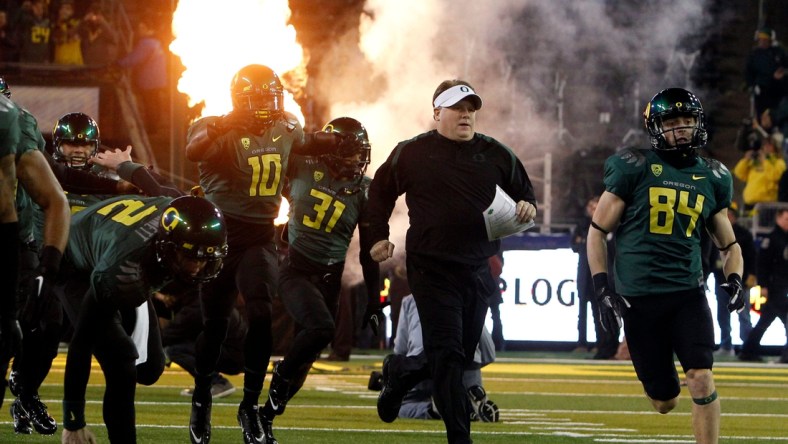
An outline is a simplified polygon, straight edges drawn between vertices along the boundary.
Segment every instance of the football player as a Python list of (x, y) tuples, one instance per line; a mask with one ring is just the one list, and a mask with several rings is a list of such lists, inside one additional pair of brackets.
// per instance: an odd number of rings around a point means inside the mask
[(64, 421), (63, 442), (85, 442), (92, 435), (85, 427), (85, 392), (90, 372), (91, 354), (95, 355), (105, 375), (104, 418), (110, 442), (136, 442), (134, 397), (137, 381), (135, 361), (139, 356), (137, 348), (122, 324), (119, 313), (146, 303), (154, 292), (175, 281), (188, 288), (210, 281), (218, 275), (227, 252), (227, 232), (223, 216), (217, 207), (203, 198), (188, 196), (178, 198), (158, 197), (119, 196), (95, 204), (76, 214), (72, 219), (69, 243), (59, 277), (64, 283), (56, 288), (74, 328), (74, 335), (69, 345), (64, 381)]
[[(18, 121), (20, 136), (16, 149), (16, 174), (19, 181), (16, 197), (16, 202), (19, 219), (19, 247), (11, 250), (15, 252), (15, 260), (21, 261), (19, 269), (24, 274), (12, 295), (21, 293), (23, 301), (29, 298), (41, 300), (47, 299), (48, 291), (52, 278), (56, 274), (67, 242), (69, 227), (62, 222), (69, 219), (68, 204), (61, 188), (42, 151), (44, 142), (34, 117), (24, 108), (19, 107)], [(33, 242), (34, 203), (41, 220), (41, 233), (38, 238), (41, 248), (29, 249)], [(17, 349), (12, 355), (22, 359), (22, 350), (26, 348), (30, 351), (36, 350), (36, 336), (25, 333), (22, 349)], [(38, 411), (38, 406), (43, 406), (37, 396), (26, 396), (25, 400), (30, 408)], [(50, 427), (54, 422), (43, 407), (44, 432), (55, 433)], [(4, 377), (11, 354), (5, 354), (0, 361), (0, 374)], [(4, 79), (0, 84), (4, 96), (9, 98), (11, 93)], [(27, 330), (23, 317), (22, 332)]]
[(274, 220), (278, 215), (284, 178), (291, 152), (320, 154), (328, 152), (344, 142), (352, 146), (356, 139), (344, 141), (334, 133), (319, 132), (305, 135), (299, 121), (283, 107), (284, 88), (277, 74), (264, 65), (250, 65), (238, 70), (231, 83), (233, 110), (223, 117), (210, 116), (195, 122), (187, 133), (186, 158), (199, 164), (200, 183), (207, 199), (219, 206), (227, 219), (230, 252), (224, 269), (217, 279), (205, 287), (201, 295), (205, 323), (196, 345), (196, 373), (190, 420), (190, 439), (193, 444), (207, 444), (210, 440), (211, 385), (230, 313), (239, 292), (245, 300), (248, 330), (245, 342), (244, 396), (239, 409), (239, 420), (246, 443), (252, 437), (260, 436), (259, 422), (243, 420), (257, 417), (257, 407), (272, 349), (271, 318), (272, 299), (277, 287), (277, 257), (274, 240)]
[[(616, 330), (622, 323), (636, 373), (653, 408), (664, 415), (676, 407), (681, 384), (673, 360), (674, 352), (682, 366), (692, 403), (693, 428), (696, 442), (708, 444), (718, 442), (720, 419), (720, 406), (712, 372), (714, 340), (713, 319), (705, 296), (700, 244), (702, 230), (707, 230), (722, 253), (726, 283), (722, 286), (730, 295), (728, 310), (739, 311), (744, 306), (741, 276), (743, 267), (742, 255), (727, 214), (733, 190), (731, 175), (725, 166), (717, 161), (700, 157), (697, 151), (707, 143), (707, 130), (704, 112), (698, 97), (682, 88), (668, 88), (656, 94), (647, 105), (644, 115), (645, 124), (650, 136), (652, 149), (625, 149), (606, 159), (604, 180), (605, 188), (593, 216), (587, 242), (588, 256), (602, 323), (607, 330)], [(615, 231), (615, 293), (607, 284), (606, 234)]]
[(296, 324), (296, 334), (290, 349), (281, 361), (275, 363), (268, 399), (259, 414), (266, 444), (276, 443), (272, 430), (273, 419), (284, 412), (287, 403), (301, 388), (313, 363), (334, 337), (340, 289), (347, 251), (355, 229), (359, 226), (360, 242), (359, 258), (368, 295), (364, 325), (369, 324), (375, 334), (382, 315), (379, 311), (379, 265), (368, 255), (371, 247), (368, 225), (364, 219), (370, 178), (364, 175), (370, 160), (370, 145), (367, 131), (359, 121), (348, 117), (339, 117), (325, 125), (322, 131), (336, 133), (343, 139), (356, 138), (357, 149), (346, 152), (337, 151), (320, 156), (293, 156), (288, 166), (288, 188), (286, 194), (290, 203), (289, 220), (286, 228), (288, 244), (287, 255), (280, 268), (279, 297)]
[[(40, 434), (54, 434), (58, 428), (56, 422), (38, 396), (38, 389), (48, 373), (62, 334), (60, 320), (62, 316), (59, 302), (48, 291), (56, 274), (61, 251), (48, 247), (46, 231), (42, 236), (41, 226), (52, 223), (46, 214), (33, 205), (24, 190), (16, 195), (24, 229), (24, 247), (21, 251), (21, 272), (20, 299), (24, 305), (22, 320), (25, 353), (16, 356), (9, 380), (12, 394), (18, 397), (10, 408), (16, 434), (30, 434), (34, 428)], [(87, 163), (96, 153), (100, 144), (99, 127), (93, 119), (82, 113), (69, 113), (58, 119), (53, 131), (53, 156), (58, 176), (66, 189), (82, 191), (91, 184), (98, 185), (97, 190), (84, 194), (73, 192), (64, 196), (59, 186), (52, 188), (56, 194), (52, 199), (67, 201), (65, 216), (61, 213), (57, 220), (62, 230), (67, 230), (69, 225), (59, 222), (70, 218), (68, 207), (75, 213), (128, 187), (120, 186), (118, 180), (99, 177), (100, 170)], [(46, 170), (56, 186), (58, 181), (47, 166), (44, 151), (44, 142), (34, 117), (22, 108), (21, 126), (23, 143), (20, 149), (27, 153), (21, 159), (36, 159), (41, 170)], [(149, 170), (129, 161), (118, 168), (124, 176), (152, 194), (176, 197), (183, 194), (171, 187), (159, 186)], [(153, 352), (161, 346), (152, 349), (138, 369), (139, 382), (151, 384), (160, 376), (164, 366), (163, 352), (157, 354)], [(153, 333), (146, 338), (154, 344), (158, 341), (157, 328), (147, 330)], [(125, 314), (124, 321), (133, 325), (135, 312)], [(152, 314), (152, 306), (139, 308)], [(36, 279), (41, 275), (42, 285), (38, 287)], [(70, 181), (79, 183), (76, 187), (69, 186)], [(45, 246), (39, 247), (42, 238)], [(155, 316), (148, 317), (155, 323)]]

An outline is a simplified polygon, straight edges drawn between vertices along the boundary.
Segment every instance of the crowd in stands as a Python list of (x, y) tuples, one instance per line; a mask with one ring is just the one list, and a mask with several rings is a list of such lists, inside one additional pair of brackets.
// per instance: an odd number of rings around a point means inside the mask
[(0, 61), (7, 63), (22, 63), (74, 65), (81, 66), (105, 66), (115, 61), (119, 55), (119, 36), (107, 17), (100, 1), (59, 0), (16, 0), (0, 4), (0, 21)]

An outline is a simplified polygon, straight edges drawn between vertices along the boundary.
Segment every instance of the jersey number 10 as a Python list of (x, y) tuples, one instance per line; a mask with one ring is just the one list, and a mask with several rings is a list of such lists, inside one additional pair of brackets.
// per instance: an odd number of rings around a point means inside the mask
[(248, 164), (252, 167), (251, 182), (249, 190), (250, 197), (261, 196), (275, 196), (278, 191), (281, 178), (281, 155), (277, 153), (272, 154), (265, 154), (258, 157), (251, 157), (247, 159)]

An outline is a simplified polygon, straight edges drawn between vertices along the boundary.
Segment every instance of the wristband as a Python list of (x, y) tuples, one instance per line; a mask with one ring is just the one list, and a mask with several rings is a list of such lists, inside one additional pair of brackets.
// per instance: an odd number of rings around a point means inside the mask
[(608, 287), (608, 275), (605, 271), (594, 275), (592, 279), (593, 279), (593, 283), (594, 287), (597, 292), (603, 288)]
[(40, 257), (39, 266), (45, 276), (50, 277), (57, 275), (62, 257), (62, 253), (55, 247), (47, 244), (42, 250)]
[(75, 431), (86, 427), (85, 414), (84, 416), (85, 405), (85, 401), (69, 401), (63, 400), (63, 425), (66, 430)]
[(729, 282), (734, 281), (739, 284), (739, 286), (743, 287), (742, 280), (740, 276), (736, 273), (732, 273), (728, 275), (727, 280)]

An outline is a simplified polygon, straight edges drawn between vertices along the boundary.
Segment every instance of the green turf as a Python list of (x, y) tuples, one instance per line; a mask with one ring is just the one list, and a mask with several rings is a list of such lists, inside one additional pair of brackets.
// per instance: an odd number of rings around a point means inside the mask
[[(570, 353), (518, 353), (500, 353), (498, 361), (482, 370), (489, 397), (501, 407), (501, 423), (472, 423), (472, 435), (476, 443), (594, 443), (599, 442), (638, 443), (692, 443), (690, 416), (691, 403), (684, 388), (679, 406), (667, 416), (652, 411), (628, 362), (587, 360)], [(376, 393), (366, 389), (369, 371), (380, 368), (382, 354), (374, 353), (367, 356), (354, 355), (352, 361), (343, 363), (321, 362), (326, 367), (311, 374), (303, 390), (290, 403), (285, 414), (275, 420), (275, 433), (281, 443), (345, 443), (362, 444), (445, 443), (443, 423), (439, 421), (399, 420), (387, 425), (378, 419), (375, 408)], [(715, 366), (715, 378), (723, 409), (720, 443), (788, 442), (788, 366), (776, 364), (741, 365), (729, 359)], [(168, 369), (154, 387), (138, 387), (136, 408), (138, 443), (165, 443), (188, 442), (189, 398), (178, 393), (192, 384), (191, 378), (180, 369)], [(213, 410), (213, 443), (238, 443), (241, 439), (235, 416), (241, 393), (242, 376), (231, 376), (230, 380), (240, 389), (230, 397), (215, 400)], [(88, 392), (87, 420), (100, 442), (108, 442), (102, 418), (103, 377), (95, 362)], [(58, 422), (61, 414), (63, 359), (61, 354), (40, 393)], [(6, 401), (0, 427), (0, 443), (60, 443), (60, 436), (14, 435)]]

